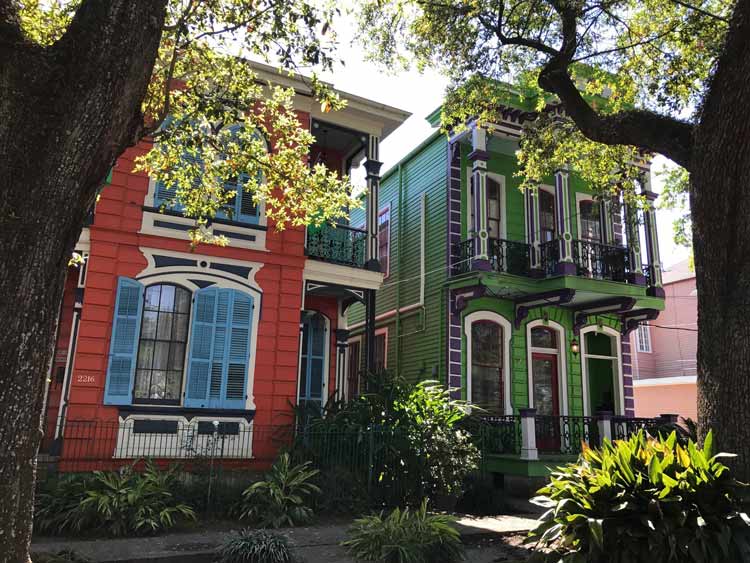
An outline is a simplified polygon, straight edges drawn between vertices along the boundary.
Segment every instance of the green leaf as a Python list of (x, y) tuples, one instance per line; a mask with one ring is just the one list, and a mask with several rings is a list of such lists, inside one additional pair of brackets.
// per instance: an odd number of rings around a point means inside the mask
[(592, 518), (588, 518), (588, 526), (591, 533), (591, 536), (599, 550), (603, 550), (604, 544), (603, 525), (603, 520), (599, 519)]

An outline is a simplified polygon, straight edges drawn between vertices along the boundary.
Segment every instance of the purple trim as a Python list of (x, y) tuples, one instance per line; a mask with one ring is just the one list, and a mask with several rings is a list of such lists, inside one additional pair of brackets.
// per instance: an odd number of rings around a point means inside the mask
[(625, 363), (631, 364), (632, 363), (632, 359), (630, 354), (628, 353), (622, 352), (622, 362)]
[[(529, 277), (534, 278), (545, 278), (546, 276), (545, 272), (543, 270), (539, 269), (532, 269), (530, 270), (529, 271)], [(533, 253), (534, 249), (532, 249)]]
[(562, 233), (566, 232), (565, 214), (564, 210), (563, 183), (562, 172), (555, 172), (555, 180), (556, 194), (558, 213), (558, 232)]
[(460, 212), (460, 201), (456, 201), (454, 200), (452, 201), (451, 202), (451, 211), (456, 211)]
[(461, 332), (459, 327), (450, 327), (450, 334), (451, 338), (460, 338), (461, 336)]
[(623, 383), (625, 387), (632, 387), (633, 385), (633, 377), (628, 375), (624, 375), (623, 378)]
[(646, 284), (646, 278), (643, 274), (639, 273), (630, 273), (627, 278), (629, 283), (636, 285), (645, 286)]
[[(557, 263), (556, 270), (556, 274), (561, 275), (568, 275), (573, 276), (577, 275), (577, 269), (576, 265), (571, 262), (565, 262), (561, 261)], [(565, 244), (565, 242), (561, 240), (561, 244)]]
[(478, 160), (485, 161), (489, 160), (489, 153), (484, 150), (474, 150), (470, 152), (467, 158), (472, 162)]
[(659, 298), (665, 298), (665, 290), (661, 287), (651, 286), (647, 288), (647, 295)]
[(624, 396), (626, 399), (629, 398), (633, 398), (633, 388), (631, 387), (625, 387), (624, 390)]
[(629, 342), (623, 341), (621, 343), (621, 349), (623, 354), (629, 354), (631, 350), (631, 346)]
[(625, 402), (626, 412), (626, 416), (630, 416), (631, 417), (633, 416), (634, 408), (634, 399), (625, 398)]
[(537, 409), (533, 408), (520, 408), (519, 410), (519, 414), (521, 418), (532, 418), (536, 416)]
[(460, 351), (453, 351), (453, 349), (450, 353), (450, 361), (453, 362), (460, 363), (461, 361), (461, 355)]
[(632, 369), (631, 365), (627, 365), (623, 364), (623, 375), (632, 375)]
[[(471, 264), (471, 269), (474, 271), (491, 271), (492, 269), (490, 262), (488, 260), (480, 259), (474, 259)], [(475, 240), (479, 241), (478, 236)]]

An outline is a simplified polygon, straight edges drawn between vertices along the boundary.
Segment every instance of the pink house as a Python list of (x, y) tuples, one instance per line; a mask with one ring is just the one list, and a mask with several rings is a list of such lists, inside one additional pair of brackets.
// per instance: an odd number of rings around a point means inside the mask
[(639, 417), (652, 417), (664, 413), (675, 413), (686, 418), (697, 419), (696, 391), (697, 321), (697, 294), (695, 276), (686, 260), (675, 265), (663, 273), (663, 286), (665, 293), (665, 309), (659, 315), (658, 319), (642, 325), (631, 334), (631, 349), (635, 350), (633, 365), (634, 383), (635, 415)]

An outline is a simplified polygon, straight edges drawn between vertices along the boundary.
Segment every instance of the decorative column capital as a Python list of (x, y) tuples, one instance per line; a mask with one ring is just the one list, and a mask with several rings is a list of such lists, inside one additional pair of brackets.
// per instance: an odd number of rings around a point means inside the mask
[(475, 149), (468, 155), (468, 159), (473, 162), (478, 161), (485, 162), (489, 160), (489, 154), (486, 150), (480, 149)]
[(366, 173), (366, 178), (380, 178), (380, 170), (382, 166), (382, 162), (368, 158), (365, 162), (364, 166)]

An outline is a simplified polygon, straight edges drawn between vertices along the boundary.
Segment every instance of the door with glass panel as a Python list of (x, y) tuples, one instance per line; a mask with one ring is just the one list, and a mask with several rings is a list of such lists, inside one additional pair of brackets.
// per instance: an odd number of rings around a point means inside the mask
[(327, 341), (327, 325), (325, 317), (319, 313), (302, 312), (301, 345), (298, 404), (304, 411), (315, 412), (320, 412), (324, 399), (324, 388), (325, 368), (328, 350)]
[(472, 323), (471, 328), (471, 403), (478, 406), (492, 414), (504, 415), (503, 374), (503, 365), (502, 344), (503, 340), (502, 327), (494, 322), (485, 320)]
[(539, 418), (537, 424), (537, 445), (540, 450), (553, 451), (559, 449), (560, 443), (560, 428), (559, 424), (560, 406), (558, 372), (558, 345), (557, 332), (547, 327), (540, 326), (531, 329), (531, 368), (533, 405)]

